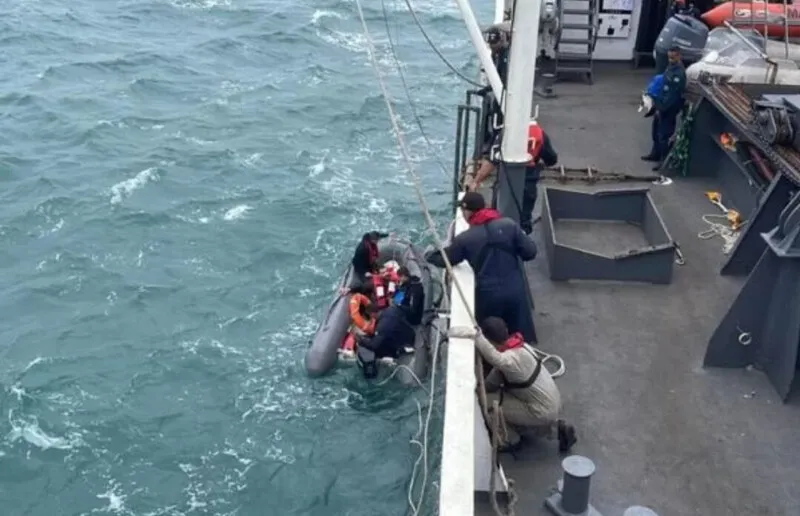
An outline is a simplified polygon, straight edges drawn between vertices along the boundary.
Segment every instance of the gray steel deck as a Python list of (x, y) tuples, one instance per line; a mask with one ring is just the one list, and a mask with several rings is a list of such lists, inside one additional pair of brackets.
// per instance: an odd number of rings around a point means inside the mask
[[(784, 405), (760, 371), (702, 369), (702, 359), (710, 336), (742, 282), (718, 275), (723, 259), (720, 240), (700, 240), (696, 235), (705, 228), (700, 215), (715, 212), (702, 195), (714, 182), (678, 178), (671, 186), (652, 186), (653, 196), (671, 233), (683, 249), (687, 264), (677, 268), (671, 286), (581, 283), (553, 284), (547, 278), (547, 263), (543, 254), (530, 267), (531, 286), (536, 304), (535, 316), (541, 349), (563, 356), (568, 372), (557, 382), (563, 394), (565, 416), (578, 428), (579, 442), (572, 452), (590, 457), (598, 467), (592, 485), (592, 504), (605, 516), (618, 516), (631, 504), (649, 505), (662, 516), (800, 516), (800, 409), (796, 403)], [(649, 150), (649, 121), (636, 113), (639, 95), (652, 72), (609, 65), (596, 67), (594, 85), (558, 83), (559, 99), (538, 99), (541, 122), (559, 151), (562, 164), (642, 174), (651, 172), (639, 157)], [(541, 441), (502, 461), (508, 476), (515, 480), (520, 499), (515, 511), (518, 516), (544, 515), (543, 501), (562, 473), (556, 443)], [(476, 515), (493, 515), (489, 504), (479, 500)]]

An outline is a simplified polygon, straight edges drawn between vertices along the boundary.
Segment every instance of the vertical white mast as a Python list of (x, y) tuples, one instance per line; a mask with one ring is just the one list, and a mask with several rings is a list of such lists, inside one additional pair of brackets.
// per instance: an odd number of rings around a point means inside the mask
[(478, 55), (480, 61), (496, 99), (503, 99), (503, 85), (493, 61), (491, 55), (488, 45), (484, 39), (480, 28), (475, 17), (468, 0), (455, 0), (463, 17), (469, 33), (471, 41)]
[(514, 12), (506, 96), (505, 101), (505, 114), (503, 139), (502, 143), (503, 161), (510, 164), (526, 163), (529, 159), (527, 151), (527, 143), (528, 125), (531, 119), (536, 60), (538, 49), (539, 29), (542, 0), (517, 0)]

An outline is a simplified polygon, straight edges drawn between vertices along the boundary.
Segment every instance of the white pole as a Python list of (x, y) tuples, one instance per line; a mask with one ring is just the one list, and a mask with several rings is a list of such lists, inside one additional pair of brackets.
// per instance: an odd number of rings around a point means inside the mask
[(503, 86), (500, 78), (491, 56), (489, 48), (483, 37), (482, 33), (472, 10), (468, 0), (455, 0), (463, 17), (469, 33), (472, 42), (496, 99), (501, 99), (503, 92)]
[(531, 119), (536, 61), (538, 47), (541, 0), (517, 0), (511, 37), (511, 44), (505, 103), (504, 133), (502, 142), (503, 162), (516, 164), (528, 162), (530, 158), (527, 151), (527, 142), (528, 126)]
[(504, 16), (505, 12), (506, 4), (505, 0), (495, 0), (494, 21), (495, 24), (502, 23), (504, 20)]

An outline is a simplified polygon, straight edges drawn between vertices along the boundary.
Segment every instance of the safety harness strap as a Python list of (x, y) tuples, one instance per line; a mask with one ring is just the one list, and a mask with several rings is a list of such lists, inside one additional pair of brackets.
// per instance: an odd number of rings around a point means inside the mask
[(527, 348), (525, 348), (533, 357), (535, 361), (535, 366), (531, 375), (526, 379), (520, 382), (514, 382), (508, 381), (504, 376), (504, 381), (500, 389), (499, 403), (502, 404), (506, 390), (524, 389), (528, 388), (534, 384), (540, 374), (542, 366), (542, 361), (531, 351)]

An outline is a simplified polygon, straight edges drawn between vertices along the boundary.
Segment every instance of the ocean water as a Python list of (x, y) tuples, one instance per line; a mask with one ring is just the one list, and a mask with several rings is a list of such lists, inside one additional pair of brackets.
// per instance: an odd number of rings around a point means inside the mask
[[(399, 515), (407, 513), (406, 491), (418, 448), (409, 442), (418, 430), (418, 403), (428, 404), (423, 391), (370, 386), (351, 368), (314, 381), (306, 378), (302, 362), (307, 343), (360, 234), (374, 228), (392, 230), (416, 240), (423, 238), (424, 223), (395, 145), (352, 0), (72, 0), (8, 0), (0, 4), (0, 416), (0, 512), (3, 516), (116, 515)], [(432, 144), (426, 144), (413, 120), (389, 51), (380, 0), (364, 0), (365, 11), (429, 200), (439, 220), (446, 221), (450, 179), (436, 159), (450, 166), (456, 107), (466, 87), (430, 51), (401, 1), (387, 1), (390, 22), (415, 104)], [(474, 73), (477, 64), (454, 3), (414, 0), (418, 13), (443, 52), (466, 73)], [(421, 514), (434, 514), (435, 472), (430, 471), (428, 506)], [(482, 1), (477, 14), (486, 21), (492, 6)], [(431, 469), (436, 467), (436, 434), (433, 430)]]

